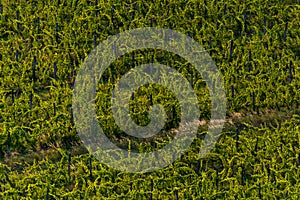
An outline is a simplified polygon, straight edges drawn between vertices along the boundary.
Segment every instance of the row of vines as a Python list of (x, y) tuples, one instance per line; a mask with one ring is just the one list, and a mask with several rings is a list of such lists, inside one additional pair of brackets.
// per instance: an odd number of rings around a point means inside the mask
[(299, 195), (300, 156), (299, 141), (299, 117), (294, 117), (288, 122), (282, 123), (281, 127), (271, 128), (266, 127), (256, 128), (246, 124), (243, 128), (236, 131), (228, 131), (224, 133), (212, 153), (204, 159), (198, 159), (199, 140), (195, 141), (187, 153), (174, 163), (163, 169), (154, 172), (143, 174), (133, 174), (125, 173), (106, 167), (87, 154), (75, 155), (58, 148), (54, 151), (59, 155), (55, 160), (45, 159), (31, 163), (21, 160), (9, 166), (1, 164), (1, 179), (0, 196), (4, 198), (19, 199), (23, 197), (37, 199), (89, 199), (93, 198), (101, 199), (230, 199), (252, 198), (283, 199), (297, 199)]
[[(117, 199), (175, 199), (266, 198), (286, 198), (297, 199), (300, 195), (299, 187), (300, 143), (299, 129), (300, 87), (300, 2), (296, 0), (277, 1), (203, 0), (198, 1), (174, 0), (152, 1), (48, 0), (20, 0), (16, 1), (0, 0), (0, 171), (0, 197), (6, 199), (16, 199), (20, 197), (38, 199), (100, 198)], [(243, 127), (224, 129), (223, 134), (211, 155), (204, 159), (198, 159), (197, 152), (201, 143), (201, 135), (206, 132), (206, 128), (199, 128), (199, 138), (194, 141), (190, 149), (182, 158), (166, 168), (149, 174), (127, 174), (109, 169), (87, 154), (73, 155), (71, 149), (82, 144), (77, 134), (72, 113), (72, 94), (76, 76), (83, 61), (98, 44), (109, 36), (126, 30), (151, 26), (176, 30), (191, 37), (205, 47), (222, 73), (227, 97), (227, 114), (229, 118), (235, 113), (261, 115), (270, 111), (287, 112), (293, 117), (285, 123), (279, 122), (272, 127), (261, 125), (260, 129), (244, 122)], [(128, 138), (117, 126), (111, 112), (111, 93), (119, 79), (133, 67), (148, 63), (159, 63), (171, 66), (186, 78), (194, 89), (198, 99), (201, 112), (200, 121), (210, 119), (210, 105), (209, 94), (205, 82), (193, 66), (177, 55), (162, 50), (149, 49), (135, 51), (116, 59), (104, 73), (97, 86), (96, 104), (98, 120), (107, 136), (124, 148), (128, 146)], [(162, 104), (166, 109), (167, 121), (163, 131), (167, 132), (178, 127), (180, 114), (179, 102), (171, 91), (158, 85), (146, 85), (133, 92), (130, 101), (131, 116), (137, 124), (144, 125), (149, 123), (148, 108), (154, 104)], [(47, 158), (33, 162), (22, 161), (8, 165), (3, 162), (13, 154), (25, 154), (57, 148), (59, 154), (58, 159), (52, 160)], [(132, 148), (147, 151), (167, 143), (167, 139), (157, 140), (151, 143), (132, 138)]]

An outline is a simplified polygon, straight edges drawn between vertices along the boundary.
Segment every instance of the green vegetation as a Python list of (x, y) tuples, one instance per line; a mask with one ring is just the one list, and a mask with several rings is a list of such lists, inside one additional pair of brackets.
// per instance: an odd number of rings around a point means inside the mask
[[(0, 199), (177, 199), (239, 199), (244, 198), (263, 199), (299, 199), (300, 195), (300, 129), (300, 27), (300, 1), (264, 1), (212, 0), (186, 1), (182, 0), (148, 1), (50, 0), (20, 0), (16, 1), (0, 0), (0, 143)], [(190, 36), (205, 47), (222, 73), (228, 99), (227, 122), (219, 141), (210, 155), (203, 159), (197, 158), (202, 136), (208, 129), (204, 122), (199, 129), (199, 136), (193, 143), (186, 154), (171, 165), (161, 170), (145, 174), (128, 174), (108, 168), (89, 155), (81, 143), (76, 131), (71, 113), (73, 84), (80, 65), (96, 45), (111, 35), (130, 29), (148, 26), (170, 28)], [(128, 137), (115, 125), (111, 110), (111, 94), (113, 87), (122, 76), (134, 66), (151, 62), (161, 63), (173, 67), (188, 79), (193, 86), (197, 95), (201, 112), (200, 122), (208, 121), (210, 117), (210, 106), (209, 95), (205, 82), (192, 66), (180, 57), (165, 51), (151, 49), (139, 50), (121, 57), (108, 68), (99, 82), (96, 97), (98, 119), (108, 137), (121, 147), (127, 148), (131, 138), (130, 149), (147, 151), (152, 150), (154, 141), (158, 148), (167, 143), (169, 137), (158, 138), (142, 141)], [(178, 102), (170, 91), (158, 85), (148, 85), (141, 88), (135, 92), (131, 101), (132, 119), (143, 126), (149, 122), (148, 111), (151, 104), (161, 103), (166, 109), (168, 120), (163, 132), (173, 134), (179, 123), (179, 111)]]

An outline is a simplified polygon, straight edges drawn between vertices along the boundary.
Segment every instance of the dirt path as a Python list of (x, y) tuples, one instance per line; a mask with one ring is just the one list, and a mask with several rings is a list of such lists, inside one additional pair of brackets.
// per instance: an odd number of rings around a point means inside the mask
[[(226, 119), (225, 125), (223, 129), (225, 131), (230, 131), (230, 130), (234, 131), (238, 125), (245, 123), (255, 127), (263, 127), (276, 128), (280, 124), (291, 119), (295, 115), (300, 115), (300, 108), (292, 111), (286, 110), (277, 111), (273, 110), (273, 111), (268, 110), (264, 112), (259, 114), (255, 113), (247, 114), (237, 113), (233, 113), (229, 116)], [(44, 150), (36, 151), (31, 151), (25, 154), (20, 154), (12, 152), (10, 156), (6, 155), (3, 159), (0, 160), (0, 163), (5, 164), (13, 169), (25, 163), (29, 164), (42, 159), (47, 158), (51, 160), (56, 161), (60, 160), (61, 156), (60, 152), (57, 148), (53, 147)], [(88, 153), (87, 149), (81, 144), (74, 146), (70, 149), (65, 149), (62, 147), (61, 149), (72, 156), (75, 156)], [(199, 125), (206, 129), (209, 121), (202, 120), (204, 121), (199, 121)]]

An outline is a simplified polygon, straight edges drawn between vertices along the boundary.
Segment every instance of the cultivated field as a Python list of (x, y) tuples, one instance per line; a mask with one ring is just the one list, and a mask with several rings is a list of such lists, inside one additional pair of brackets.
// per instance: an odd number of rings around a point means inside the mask
[[(0, 0), (0, 199), (269, 199), (300, 199), (300, 1), (294, 0), (279, 1), (275, 0), (174, 0), (154, 1), (53, 0)], [(191, 37), (205, 48), (222, 74), (226, 92), (227, 101), (226, 122), (220, 138), (211, 153), (204, 158), (199, 158), (199, 151), (203, 137), (207, 133), (211, 110), (210, 95), (204, 80), (194, 67), (186, 60), (175, 54), (160, 49), (143, 49), (126, 54), (114, 61), (104, 73), (97, 86), (95, 102), (97, 118), (106, 135), (120, 147), (135, 152), (149, 152), (162, 147), (172, 141), (180, 122), (180, 103), (171, 91), (156, 84), (146, 85), (133, 92), (130, 101), (130, 116), (138, 125), (147, 125), (150, 121), (148, 112), (151, 105), (160, 104), (164, 106), (167, 116), (167, 121), (159, 136), (147, 139), (139, 139), (127, 136), (117, 125), (112, 114), (111, 94), (116, 84), (126, 72), (136, 66), (152, 62), (171, 66), (183, 75), (189, 82), (195, 91), (201, 113), (198, 121), (194, 122), (199, 125), (197, 137), (184, 155), (172, 164), (162, 169), (148, 173), (126, 173), (110, 168), (90, 155), (77, 134), (72, 113), (72, 97), (75, 78), (83, 61), (95, 47), (110, 36), (130, 29), (146, 27), (150, 27), (169, 28)]]

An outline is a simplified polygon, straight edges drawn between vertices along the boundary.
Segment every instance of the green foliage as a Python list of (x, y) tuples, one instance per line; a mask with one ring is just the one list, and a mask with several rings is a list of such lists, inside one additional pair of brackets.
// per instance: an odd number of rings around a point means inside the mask
[[(0, 153), (1, 160), (0, 167), (0, 199), (125, 199), (174, 199), (176, 189), (179, 199), (229, 199), (256, 198), (297, 199), (300, 194), (299, 188), (300, 142), (300, 120), (298, 111), (300, 103), (300, 61), (300, 8), (296, 1), (239, 1), (235, 0), (221, 1), (194, 1), (176, 0), (149, 2), (143, 1), (56, 0), (52, 1), (21, 0), (16, 1), (2, 0), (0, 16)], [(80, 143), (72, 120), (71, 111), (73, 84), (80, 66), (94, 47), (94, 42), (99, 43), (110, 35), (131, 29), (151, 26), (171, 28), (190, 36), (205, 47), (222, 73), (228, 99), (228, 115), (232, 116), (236, 112), (244, 115), (266, 113), (270, 110), (288, 110), (296, 114), (287, 122), (272, 122), (273, 127), (260, 124), (259, 128), (245, 123), (245, 129), (238, 131), (238, 137), (235, 130), (225, 130), (214, 150), (208, 157), (198, 161), (198, 153), (201, 143), (201, 135), (207, 131), (204, 127), (199, 128), (199, 139), (195, 140), (187, 153), (174, 163), (164, 169), (148, 174), (126, 174), (110, 169), (92, 159), (92, 178), (90, 174), (89, 154), (74, 155), (69, 164), (67, 152), (59, 148), (70, 149)], [(178, 128), (180, 108), (179, 103), (171, 91), (158, 85), (143, 86), (134, 92), (135, 98), (130, 101), (131, 117), (137, 124), (146, 125), (150, 120), (148, 114), (150, 106), (149, 94), (152, 94), (154, 104), (159, 103), (164, 106), (168, 119), (162, 133), (163, 137), (141, 141), (134, 139), (128, 144), (128, 139), (115, 123), (111, 111), (111, 94), (117, 81), (127, 72), (135, 66), (151, 62), (155, 62), (171, 66), (182, 74), (192, 84), (198, 99), (201, 112), (200, 120), (208, 120), (210, 116), (210, 103), (208, 89), (200, 74), (185, 60), (164, 50), (136, 50), (134, 62), (130, 53), (119, 58), (106, 70), (97, 87), (96, 103), (97, 109), (97, 117), (105, 133), (120, 146), (143, 152), (152, 151), (153, 147), (149, 141), (155, 141), (159, 149), (171, 140), (174, 128)], [(54, 147), (59, 156), (55, 159), (50, 159), (51, 155), (29, 164), (23, 160), (9, 164), (3, 161), (11, 154), (27, 154), (33, 151), (43, 151)], [(54, 63), (56, 63), (57, 71), (54, 77)]]

